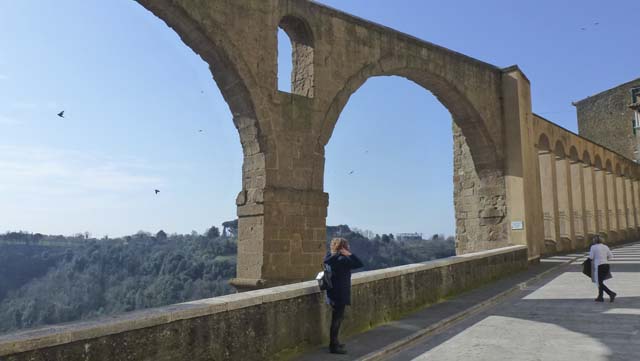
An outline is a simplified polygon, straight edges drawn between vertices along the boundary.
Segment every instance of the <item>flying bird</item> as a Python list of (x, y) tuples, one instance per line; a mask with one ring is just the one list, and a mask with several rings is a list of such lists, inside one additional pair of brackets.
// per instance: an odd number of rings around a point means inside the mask
[(204, 131), (202, 130), (201, 128), (199, 131), (200, 133)]
[(581, 28), (582, 32), (583, 31), (587, 29), (584, 27)]
[(348, 173), (350, 175), (354, 174), (354, 171), (353, 170)]
[(599, 22), (596, 22), (595, 21), (594, 26), (598, 26), (599, 24)]
[(156, 189), (155, 190), (155, 191), (156, 196), (159, 192), (160, 194), (160, 190)]
[(57, 115), (62, 118), (64, 118), (64, 112), (66, 111), (62, 110), (64, 111), (59, 112)]

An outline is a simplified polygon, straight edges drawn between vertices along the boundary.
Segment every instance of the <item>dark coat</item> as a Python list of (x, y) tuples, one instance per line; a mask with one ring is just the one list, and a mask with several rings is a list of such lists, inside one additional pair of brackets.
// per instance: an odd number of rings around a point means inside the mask
[(351, 270), (363, 267), (363, 264), (354, 253), (348, 257), (344, 256), (339, 253), (332, 255), (329, 253), (325, 256), (324, 263), (331, 267), (332, 275), (332, 279), (331, 277), (333, 287), (327, 291), (327, 296), (331, 305), (351, 305)]

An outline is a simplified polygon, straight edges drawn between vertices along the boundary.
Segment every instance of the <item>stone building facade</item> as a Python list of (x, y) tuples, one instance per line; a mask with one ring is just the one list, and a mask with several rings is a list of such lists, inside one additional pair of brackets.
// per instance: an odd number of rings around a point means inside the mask
[(636, 161), (640, 160), (640, 134), (636, 134), (640, 131), (640, 117), (630, 105), (639, 103), (640, 85), (640, 78), (634, 80), (589, 97), (574, 103), (577, 111), (579, 134), (584, 137), (608, 148), (628, 158)]

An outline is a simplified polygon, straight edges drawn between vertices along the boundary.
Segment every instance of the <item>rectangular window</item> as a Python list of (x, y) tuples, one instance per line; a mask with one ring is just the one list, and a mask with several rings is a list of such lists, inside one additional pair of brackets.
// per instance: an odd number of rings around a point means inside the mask
[(632, 88), (631, 91), (632, 104), (638, 103), (640, 100), (640, 87), (635, 87), (637, 88)]

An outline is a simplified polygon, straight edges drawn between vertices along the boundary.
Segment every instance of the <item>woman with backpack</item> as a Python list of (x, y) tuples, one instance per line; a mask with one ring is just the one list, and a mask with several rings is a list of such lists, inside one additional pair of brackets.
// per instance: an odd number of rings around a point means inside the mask
[(332, 319), (330, 327), (330, 352), (336, 354), (346, 354), (345, 344), (340, 344), (338, 339), (340, 326), (344, 317), (345, 307), (351, 303), (351, 270), (358, 268), (363, 267), (363, 263), (359, 260), (355, 254), (351, 253), (347, 239), (342, 238), (335, 238), (331, 240), (330, 251), (325, 257), (324, 262), (331, 270), (331, 281), (332, 287), (327, 290), (327, 300), (332, 308)]

